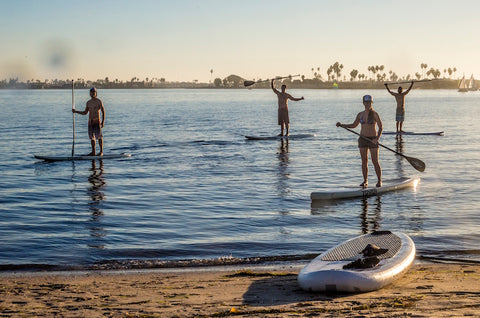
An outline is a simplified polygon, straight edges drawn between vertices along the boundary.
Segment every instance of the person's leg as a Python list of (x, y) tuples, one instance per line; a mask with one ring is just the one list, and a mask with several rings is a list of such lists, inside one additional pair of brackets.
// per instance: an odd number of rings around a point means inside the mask
[(403, 121), (400, 121), (399, 124), (400, 128), (400, 132), (403, 132)]
[(96, 152), (95, 148), (96, 144), (96, 143), (95, 139), (91, 139), (91, 147), (92, 149), (90, 154), (88, 155), (95, 156)]
[(100, 152), (99, 155), (102, 156), (103, 156), (103, 138), (100, 138), (99, 141)]
[(359, 149), (361, 157), (362, 167), (362, 172), (364, 181), (363, 182), (360, 186), (365, 187), (365, 189), (368, 185), (368, 148), (366, 147), (361, 147)]
[(400, 132), (399, 127), (399, 121), (396, 121), (396, 131), (397, 133)]
[(289, 134), (289, 125), (287, 122), (285, 125), (286, 130), (286, 134), (284, 135), (288, 136)]
[(382, 172), (381, 167), (379, 161), (379, 148), (371, 148), (370, 150), (372, 162), (374, 166), (378, 181), (376, 186), (379, 187), (382, 185)]

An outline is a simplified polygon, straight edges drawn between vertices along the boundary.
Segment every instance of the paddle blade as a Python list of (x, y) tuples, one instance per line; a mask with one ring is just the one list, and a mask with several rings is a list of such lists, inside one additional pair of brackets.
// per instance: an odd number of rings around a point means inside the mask
[(248, 81), (244, 81), (244, 86), (247, 87), (252, 85), (256, 83), (254, 81), (250, 81), (246, 80)]
[(409, 157), (405, 156), (405, 157), (412, 166), (418, 171), (422, 172), (425, 170), (426, 166), (424, 162), (416, 158)]

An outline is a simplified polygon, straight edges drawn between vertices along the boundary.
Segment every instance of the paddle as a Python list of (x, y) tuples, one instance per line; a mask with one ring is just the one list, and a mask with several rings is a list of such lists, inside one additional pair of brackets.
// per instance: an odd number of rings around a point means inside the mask
[(415, 82), (413, 83), (429, 82), (434, 80), (432, 79), (426, 79), (422, 80), (412, 80), (408, 81), (392, 82), (386, 82), (385, 84), (391, 85), (402, 84), (410, 83)]
[[(75, 114), (76, 113), (72, 112), (73, 118), (73, 133), (72, 150), (72, 154), (71, 152), (72, 158), (74, 155), (75, 137)], [(72, 80), (72, 109), (75, 110), (74, 92), (74, 80)]]
[[(416, 158), (406, 156), (402, 154), (379, 143), (377, 144), (381, 146), (386, 149), (391, 151), (400, 156), (404, 158), (417, 170), (421, 172), (423, 172), (424, 171), (426, 167), (424, 162)], [(339, 126), (355, 134), (368, 141), (370, 141), (371, 140), (350, 129), (342, 126)]]
[[(269, 79), (265, 79), (267, 80), (254, 81), (250, 81), (248, 80), (244, 81), (244, 86), (247, 87), (251, 86), (257, 83), (267, 82), (271, 80)], [(300, 76), (299, 74), (297, 75), (292, 75), (281, 77), (276, 77), (275, 80), (277, 80), (282, 79), (295, 77)]]

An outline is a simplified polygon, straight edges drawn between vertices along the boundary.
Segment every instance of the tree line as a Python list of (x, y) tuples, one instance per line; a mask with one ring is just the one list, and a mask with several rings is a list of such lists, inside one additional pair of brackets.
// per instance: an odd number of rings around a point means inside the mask
[[(348, 73), (344, 73), (344, 66), (337, 61), (326, 69), (326, 79), (322, 76), (320, 67), (312, 67), (311, 79), (302, 74), (299, 78), (288, 78), (281, 81), (295, 88), (317, 88), (322, 89), (337, 88), (346, 88), (350, 89), (361, 88), (382, 88), (383, 82), (407, 81), (425, 79), (436, 79), (435, 84), (422, 86), (425, 88), (457, 88), (458, 84), (456, 77), (457, 67), (451, 67), (443, 69), (443, 73), (439, 68), (430, 67), (425, 63), (421, 63), (419, 72), (401, 77), (391, 70), (387, 71), (384, 65), (372, 65), (367, 67), (367, 73), (360, 73), (358, 69), (353, 69)], [(0, 80), (0, 89), (64, 89), (71, 88), (71, 82), (74, 81), (75, 87), (80, 89), (94, 86), (98, 88), (109, 89), (139, 89), (162, 88), (243, 88), (244, 77), (232, 74), (224, 78), (216, 78), (208, 83), (202, 83), (196, 80), (189, 82), (169, 82), (164, 77), (159, 78), (155, 77), (142, 79), (134, 77), (127, 81), (123, 81), (118, 79), (112, 80), (108, 77), (95, 80), (86, 80), (81, 78), (60, 80), (62, 79), (44, 80), (33, 79), (23, 82), (16, 78), (12, 78)], [(257, 84), (251, 88), (268, 88), (270, 84), (266, 82)], [(213, 76), (213, 68), (209, 72)]]

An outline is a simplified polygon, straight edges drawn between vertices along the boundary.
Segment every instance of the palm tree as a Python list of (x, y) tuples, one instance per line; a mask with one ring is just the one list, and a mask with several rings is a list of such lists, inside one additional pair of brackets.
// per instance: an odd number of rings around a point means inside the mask
[(351, 80), (352, 81), (354, 81), (358, 74), (358, 70), (354, 69), (350, 72)]
[(428, 66), (426, 63), (421, 63), (422, 75), (423, 78), (425, 78), (424, 68), (426, 70)]
[(376, 72), (377, 72), (377, 68), (375, 66), (371, 66), (370, 69), (370, 70), (372, 73), (372, 80), (373, 82)]
[(335, 73), (337, 81), (338, 81), (341, 75), (341, 72), (343, 68), (343, 64), (339, 64), (339, 62), (335, 62), (331, 67), (333, 72)]
[(330, 81), (330, 75), (333, 71), (332, 66), (331, 66), (327, 69), (328, 81)]

